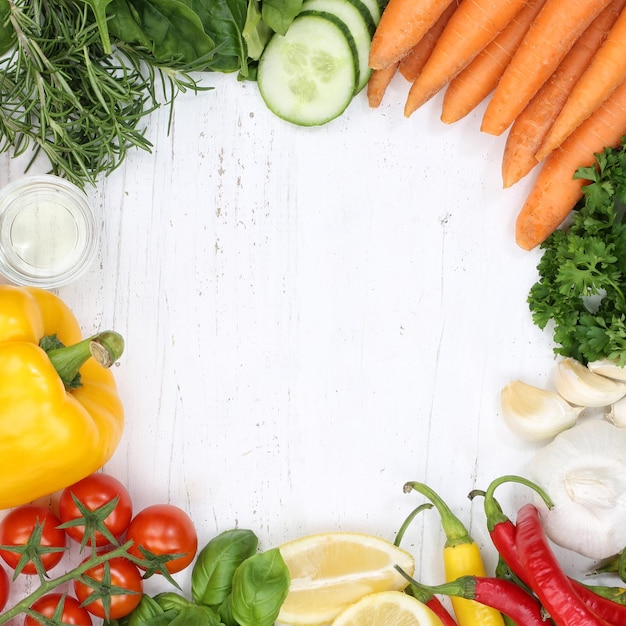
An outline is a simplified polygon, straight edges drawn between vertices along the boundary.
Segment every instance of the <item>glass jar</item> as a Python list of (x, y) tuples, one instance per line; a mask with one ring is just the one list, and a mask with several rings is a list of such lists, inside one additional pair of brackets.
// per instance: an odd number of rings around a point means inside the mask
[(15, 284), (52, 288), (59, 287), (77, 279), (91, 264), (97, 250), (97, 235), (95, 218), (87, 196), (79, 187), (60, 177), (52, 175), (29, 176), (9, 184), (0, 190), (0, 273)]

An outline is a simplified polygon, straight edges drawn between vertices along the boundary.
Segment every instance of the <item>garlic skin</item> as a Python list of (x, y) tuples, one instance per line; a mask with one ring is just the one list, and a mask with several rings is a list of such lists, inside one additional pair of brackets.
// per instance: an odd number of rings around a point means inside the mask
[(610, 410), (607, 415), (607, 419), (613, 424), (618, 427), (622, 428), (626, 428), (626, 397), (620, 399), (611, 405)]
[(529, 477), (546, 491), (555, 504), (550, 511), (539, 497), (536, 501), (547, 536), (555, 543), (591, 559), (604, 559), (622, 551), (626, 543), (626, 469), (626, 429), (619, 428), (602, 419), (582, 420), (572, 428), (557, 435), (554, 440), (542, 447), (531, 462), (529, 469)]
[(626, 382), (611, 379), (592, 371), (586, 366), (573, 358), (565, 358), (557, 364), (554, 383), (559, 394), (570, 403), (578, 406), (589, 407), (600, 407), (609, 406), (626, 395)]
[(503, 416), (508, 426), (518, 435), (528, 441), (542, 441), (553, 438), (557, 434), (573, 426), (584, 408), (571, 405), (558, 394), (548, 390), (536, 387), (519, 380), (508, 382), (501, 392), (501, 406)]
[(608, 359), (603, 359), (587, 363), (587, 367), (593, 372), (612, 379), (626, 382), (626, 367), (619, 366), (616, 362)]

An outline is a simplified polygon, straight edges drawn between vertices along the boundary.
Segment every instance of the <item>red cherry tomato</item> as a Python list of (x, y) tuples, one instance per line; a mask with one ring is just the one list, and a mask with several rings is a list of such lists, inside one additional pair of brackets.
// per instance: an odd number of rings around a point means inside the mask
[(196, 554), (198, 546), (198, 539), (195, 527), (190, 517), (182, 510), (174, 505), (164, 504), (156, 504), (147, 507), (141, 511), (134, 517), (129, 526), (126, 537), (134, 542), (129, 549), (129, 553), (138, 557), (143, 557), (140, 547), (157, 556), (178, 554), (183, 555), (163, 563), (169, 573), (176, 573), (188, 566), (193, 560)]
[[(126, 530), (132, 517), (132, 502), (129, 492), (121, 482), (112, 476), (104, 473), (94, 473), (62, 491), (59, 502), (59, 514), (62, 524), (84, 517), (72, 496), (76, 498), (91, 512), (107, 504), (117, 497), (119, 501), (111, 513), (105, 518), (104, 523), (115, 539), (119, 539)], [(84, 525), (67, 527), (66, 532), (76, 542), (82, 541), (86, 531)], [(99, 531), (95, 531), (96, 546), (101, 547), (111, 543), (109, 539)], [(91, 531), (88, 527), (87, 532)]]
[(0, 611), (2, 611), (6, 605), (8, 601), (10, 593), (10, 581), (6, 571), (4, 568), (0, 567)]
[[(25, 546), (37, 525), (42, 525), (41, 546), (60, 548), (65, 548), (67, 544), (67, 538), (65, 532), (57, 527), (61, 522), (50, 509), (37, 505), (24, 505), (10, 511), (0, 522), (0, 545), (7, 546)], [(41, 562), (47, 572), (60, 562), (64, 555), (64, 550), (40, 554)], [(21, 557), (20, 553), (5, 549), (0, 549), (0, 556), (11, 568), (15, 569)], [(38, 574), (33, 562), (29, 561), (20, 572), (31, 575)]]
[[(34, 611), (48, 619), (52, 618), (60, 601), (63, 600), (63, 607), (60, 621), (64, 624), (83, 626), (92, 626), (92, 621), (91, 616), (87, 610), (81, 606), (77, 599), (69, 595), (57, 593), (50, 593), (38, 599), (30, 608)], [(27, 614), (24, 619), (24, 626), (40, 626), (47, 621), (37, 619)]]
[[(128, 593), (110, 595), (110, 608), (107, 616), (102, 599), (97, 599), (88, 603), (85, 602), (94, 589), (80, 580), (74, 580), (74, 591), (78, 600), (88, 612), (97, 617), (113, 620), (122, 618), (134, 610), (142, 598), (143, 586), (142, 574), (132, 562), (123, 557), (115, 557), (107, 561), (110, 572), (111, 586), (120, 587), (130, 592)], [(104, 577), (106, 564), (102, 564), (89, 569), (84, 575), (101, 583)]]

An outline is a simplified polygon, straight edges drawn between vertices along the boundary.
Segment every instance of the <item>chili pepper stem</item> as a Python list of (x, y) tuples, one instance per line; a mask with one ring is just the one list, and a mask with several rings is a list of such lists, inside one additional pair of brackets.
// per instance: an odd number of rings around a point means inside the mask
[(413, 490), (417, 491), (429, 499), (438, 511), (440, 516), (442, 525), (446, 538), (446, 545), (450, 547), (455, 545), (472, 543), (473, 541), (464, 525), (453, 513), (444, 501), (438, 495), (435, 491), (423, 483), (413, 481), (405, 483), (403, 490), (406, 494)]
[(91, 356), (104, 368), (110, 368), (121, 356), (124, 349), (124, 339), (114, 331), (104, 331), (73, 345), (55, 348), (48, 350), (47, 354), (60, 377), (66, 385), (70, 385), (77, 375), (80, 368)]
[(474, 599), (476, 591), (476, 578), (473, 576), (462, 576), (454, 580), (434, 586), (426, 585), (418, 582), (400, 567), (396, 565), (395, 568), (412, 586), (426, 594), (439, 594), (447, 596), (454, 596), (467, 599)]
[(128, 557), (128, 549), (134, 542), (129, 541), (124, 544), (110, 551), (100, 554), (93, 552), (89, 558), (76, 567), (62, 575), (56, 578), (43, 581), (34, 592), (25, 597), (0, 615), (0, 625), (8, 622), (12, 619), (23, 613), (37, 600), (59, 586), (68, 583), (77, 578), (93, 567), (100, 565), (116, 557), (122, 556)]
[(504, 475), (493, 480), (485, 492), (478, 490), (471, 491), (469, 495), (470, 499), (478, 495), (484, 495), (484, 507), (490, 533), (497, 524), (505, 522), (509, 519), (502, 511), (500, 506), (494, 497), (495, 488), (506, 482), (515, 482), (526, 486), (530, 488), (538, 494), (549, 509), (553, 509), (554, 505), (550, 497), (541, 487), (529, 480), (517, 475)]
[(394, 543), (395, 546), (399, 547), (406, 531), (416, 516), (423, 511), (429, 509), (433, 507), (433, 503), (427, 502), (429, 503), (424, 503), (416, 507), (407, 517), (404, 521), (397, 533)]

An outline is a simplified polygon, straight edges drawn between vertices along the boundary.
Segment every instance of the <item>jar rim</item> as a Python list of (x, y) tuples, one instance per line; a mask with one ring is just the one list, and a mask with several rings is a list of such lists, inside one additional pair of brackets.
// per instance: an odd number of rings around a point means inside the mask
[(16, 284), (53, 288), (72, 282), (84, 273), (95, 257), (97, 246), (97, 235), (95, 215), (86, 193), (72, 182), (52, 174), (27, 176), (12, 182), (0, 189), (0, 273)]

